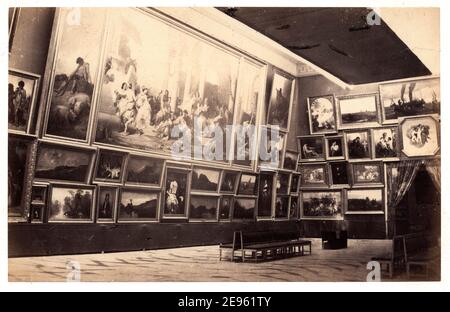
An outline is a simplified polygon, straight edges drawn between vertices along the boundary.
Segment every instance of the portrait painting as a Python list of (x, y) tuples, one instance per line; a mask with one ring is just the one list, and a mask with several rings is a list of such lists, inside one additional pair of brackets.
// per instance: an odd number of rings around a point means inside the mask
[(347, 147), (348, 159), (360, 159), (371, 158), (370, 147), (369, 131), (358, 131), (356, 132), (346, 132), (346, 141)]
[(277, 194), (280, 194), (285, 195), (289, 194), (290, 186), (290, 181), (291, 175), (287, 173), (278, 173), (276, 177), (276, 188)]
[(398, 151), (398, 136), (396, 127), (389, 127), (391, 128), (386, 128), (372, 129), (372, 137), (373, 143), (372, 148), (374, 155), (372, 156), (376, 159), (381, 159), (396, 158), (399, 156)]
[(333, 185), (350, 185), (349, 181), (348, 164), (347, 162), (332, 162), (328, 165), (330, 166), (331, 178), (330, 184)]
[(275, 203), (275, 218), (288, 218), (289, 216), (289, 208), (290, 210), (289, 201), (289, 196), (277, 196)]
[(49, 213), (48, 218), (49, 222), (91, 221), (93, 218), (93, 214), (94, 188), (89, 187), (52, 186)]
[(194, 220), (217, 221), (218, 203), (219, 198), (212, 196), (201, 196), (191, 195), (190, 201), (190, 205), (189, 218)]
[(327, 160), (340, 160), (345, 159), (345, 142), (344, 138), (341, 134), (340, 136), (325, 137), (326, 157)]
[(294, 152), (286, 151), (285, 154), (284, 159), (284, 163), (283, 168), (287, 170), (297, 171), (298, 163), (298, 153)]
[(238, 195), (249, 195), (256, 196), (257, 194), (258, 189), (257, 180), (257, 176), (252, 174), (243, 173), (241, 176), (240, 182), (239, 184)]
[[(96, 128), (96, 142), (167, 154), (171, 153), (173, 145), (180, 137), (191, 134), (193, 140), (201, 144), (202, 148), (215, 153), (216, 149), (215, 128), (225, 130), (225, 126), (233, 124), (234, 111), (239, 65), (239, 58), (225, 50), (167, 24), (144, 12), (133, 9), (111, 9), (110, 35), (107, 40), (106, 56), (104, 61)], [(226, 148), (224, 154), (217, 156), (225, 160)], [(194, 127), (204, 130), (194, 133)], [(185, 145), (178, 148), (184, 151)]]
[(270, 125), (278, 125), (281, 129), (288, 130), (291, 98), (293, 79), (286, 77), (276, 72), (274, 74), (270, 96), (269, 102), (267, 124)]
[(290, 193), (298, 193), (300, 185), (301, 179), (301, 175), (297, 174), (293, 174), (291, 180), (291, 184)]
[(155, 220), (157, 217), (159, 201), (160, 192), (144, 190), (122, 189), (119, 207), (118, 221), (151, 220)]
[(305, 136), (301, 137), (298, 137), (298, 144), (300, 152), (300, 156), (299, 160), (304, 162), (307, 161), (314, 161), (325, 160), (324, 140), (324, 136)]
[(326, 164), (305, 164), (301, 166), (301, 187), (327, 187), (327, 168)]
[(384, 213), (384, 204), (383, 189), (366, 189), (362, 190), (358, 189), (352, 189), (347, 191), (347, 208), (346, 213)]
[(98, 180), (112, 182), (116, 182), (118, 183), (122, 181), (124, 163), (125, 161), (125, 154), (121, 153), (118, 153), (106, 150), (100, 150), (97, 161), (97, 166), (95, 179)]
[(218, 192), (220, 177), (221, 172), (217, 170), (207, 169), (198, 167), (194, 167), (192, 174), (192, 190), (201, 191)]
[(89, 125), (95, 83), (100, 61), (101, 49), (91, 49), (92, 43), (98, 43), (102, 42), (105, 11), (94, 8), (81, 8), (79, 13), (83, 16), (78, 23), (70, 23), (64, 22), (70, 18), (71, 8), (62, 8), (59, 22), (60, 26), (57, 36), (57, 46), (54, 69), (51, 82), (51, 86), (48, 97), (48, 107), (45, 131), (45, 135), (61, 137), (83, 141), (87, 141), (87, 132)]
[(353, 175), (353, 182), (356, 186), (356, 184), (383, 184), (384, 178), (383, 162), (366, 162), (364, 163), (352, 163)]
[(289, 217), (291, 220), (295, 220), (299, 218), (299, 209), (298, 200), (299, 200), (297, 196), (291, 196), (290, 203), (290, 208)]
[(24, 214), (23, 204), (25, 187), (25, 180), (27, 173), (27, 163), (30, 147), (30, 143), (29, 141), (17, 138), (9, 137), (8, 142), (8, 213), (8, 217), (13, 218), (20, 218), (25, 217)]
[(383, 84), (380, 85), (380, 93), (383, 111), (383, 120), (387, 123), (396, 123), (399, 117), (415, 116), (429, 114), (440, 114), (440, 108), (441, 97), (440, 92), (440, 78), (433, 78), (429, 79), (425, 79), (393, 83)]
[(233, 220), (254, 220), (255, 216), (256, 203), (256, 199), (244, 198), (235, 198), (234, 203)]
[(240, 174), (239, 172), (231, 171), (223, 171), (221, 182), (220, 192), (223, 193), (235, 193), (237, 189), (239, 181)]
[(301, 218), (306, 219), (320, 219), (343, 220), (343, 206), (342, 195), (341, 191), (312, 191), (310, 192), (302, 192), (301, 201)]
[(438, 151), (440, 147), (439, 127), (440, 127), (439, 123), (433, 116), (426, 116), (422, 117), (418, 117), (402, 119), (400, 125), (402, 141), (403, 146), (402, 151), (407, 157), (424, 156), (434, 156)]
[(333, 133), (337, 131), (335, 116), (335, 104), (333, 95), (326, 95), (328, 96), (311, 97), (307, 99), (308, 105), (310, 128), (310, 133), (313, 134), (329, 133)]
[(164, 161), (163, 159), (144, 157), (133, 155), (131, 155), (128, 160), (126, 181), (127, 183), (147, 185), (160, 185), (164, 166)]
[(8, 70), (8, 129), (29, 133), (34, 114), (39, 86), (40, 76), (33, 74), (13, 69)]
[(339, 129), (346, 129), (366, 127), (370, 127), (379, 125), (378, 96), (377, 94), (369, 94), (367, 95), (353, 95), (338, 97), (337, 99), (338, 115)]
[(259, 177), (260, 180), (259, 185), (259, 190), (258, 213), (258, 217), (272, 217), (272, 207), (273, 191), (273, 187), (274, 175), (271, 173), (261, 173)]
[(43, 144), (39, 145), (35, 173), (35, 178), (40, 179), (65, 181), (84, 182), (88, 181), (90, 174), (94, 153), (90, 150), (75, 149), (59, 145)]
[(113, 187), (100, 186), (98, 187), (97, 210), (97, 219), (100, 221), (106, 221), (113, 222), (115, 218), (116, 205), (117, 201), (118, 189)]
[(231, 220), (232, 212), (234, 201), (234, 196), (222, 196), (221, 201), (220, 199), (219, 216), (219, 220), (224, 221), (229, 221)]
[(165, 191), (164, 210), (164, 217), (185, 217), (187, 212), (186, 210), (187, 200), (187, 188), (189, 181), (189, 173), (185, 171), (178, 170), (169, 168), (166, 173)]

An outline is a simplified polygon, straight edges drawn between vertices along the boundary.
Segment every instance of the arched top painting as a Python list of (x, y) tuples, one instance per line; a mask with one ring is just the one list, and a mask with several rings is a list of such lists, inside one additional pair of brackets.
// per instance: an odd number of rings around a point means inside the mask
[(401, 126), (400, 126), (403, 145), (403, 149), (402, 150), (405, 155), (409, 157), (424, 156), (433, 156), (439, 151), (439, 123), (437, 119), (432, 116), (422, 116), (424, 117), (406, 118), (400, 121)]

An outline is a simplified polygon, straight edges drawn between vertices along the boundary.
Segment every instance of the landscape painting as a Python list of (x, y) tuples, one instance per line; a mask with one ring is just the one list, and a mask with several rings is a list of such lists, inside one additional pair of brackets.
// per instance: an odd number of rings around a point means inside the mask
[(289, 123), (290, 105), (293, 80), (275, 72), (274, 74), (270, 96), (269, 102), (267, 124), (270, 125), (278, 125), (282, 129), (287, 130)]
[(348, 158), (351, 159), (360, 159), (371, 158), (370, 148), (369, 133), (368, 131), (360, 131), (356, 132), (346, 132), (346, 139)]
[(124, 163), (125, 159), (125, 154), (117, 153), (110, 151), (104, 150), (100, 150), (98, 158), (97, 168), (96, 173), (96, 180), (108, 181), (113, 182), (121, 182), (122, 180)]
[(370, 127), (379, 125), (378, 96), (377, 94), (371, 94), (369, 95), (354, 95), (338, 97), (337, 107), (338, 105), (338, 120), (340, 129), (346, 129), (362, 127)]
[(353, 170), (353, 180), (354, 184), (382, 184), (384, 180), (383, 164), (379, 162), (372, 162), (368, 163), (356, 163), (352, 164)]
[(41, 144), (38, 149), (37, 162), (35, 172), (35, 177), (39, 179), (80, 182), (84, 182), (88, 181), (92, 163), (93, 155), (93, 151), (73, 149), (57, 145)]
[(300, 151), (300, 158), (299, 160), (304, 162), (307, 161), (314, 161), (325, 160), (324, 141), (324, 136), (304, 136), (302, 137), (298, 137), (298, 144)]
[(308, 98), (308, 106), (310, 126), (310, 130), (311, 134), (332, 133), (337, 131), (335, 116), (335, 110), (334, 95), (328, 95), (324, 96)]
[(372, 129), (372, 137), (373, 142), (372, 149), (374, 154), (374, 158), (377, 159), (398, 158), (398, 136), (396, 127), (392, 127), (390, 128), (386, 128)]
[(310, 192), (302, 192), (301, 207), (301, 218), (308, 219), (322, 219), (343, 220), (343, 208), (342, 195), (341, 191), (312, 191)]
[(160, 185), (164, 166), (164, 160), (155, 158), (142, 157), (138, 156), (132, 155), (129, 159), (127, 167), (127, 173), (126, 182), (136, 184)]
[(195, 167), (192, 173), (192, 190), (201, 191), (217, 192), (218, 190), (220, 178), (220, 171)]
[(383, 189), (371, 189), (357, 190), (353, 189), (347, 191), (347, 209), (346, 213), (384, 213), (384, 208)]
[(52, 187), (48, 220), (50, 222), (87, 221), (92, 221), (93, 215), (92, 213), (94, 196), (94, 189), (92, 188), (81, 187), (77, 188), (73, 187), (57, 186)]
[(153, 220), (157, 218), (157, 211), (159, 204), (159, 192), (155, 192), (138, 190), (134, 190), (124, 189), (121, 193), (120, 203), (119, 208), (119, 213), (118, 220), (121, 221), (146, 220)]
[(423, 116), (425, 117), (406, 118), (401, 121), (401, 132), (403, 147), (402, 151), (407, 157), (426, 156), (434, 156), (438, 151), (440, 147), (439, 126), (439, 122), (431, 116)]
[(251, 195), (256, 196), (257, 194), (258, 188), (257, 181), (257, 177), (256, 175), (243, 173), (241, 176), (238, 193), (240, 195)]
[(440, 108), (441, 97), (440, 90), (440, 78), (433, 78), (427, 79), (385, 84), (380, 85), (380, 93), (384, 117), (383, 120), (387, 123), (395, 123), (399, 117), (415, 116), (429, 114), (440, 114)]
[(234, 205), (233, 220), (254, 220), (255, 216), (256, 203), (256, 199), (238, 198), (236, 198), (234, 202), (235, 202)]
[(190, 205), (189, 218), (196, 220), (215, 221), (217, 220), (218, 202), (218, 197), (198, 196), (192, 195), (190, 201)]

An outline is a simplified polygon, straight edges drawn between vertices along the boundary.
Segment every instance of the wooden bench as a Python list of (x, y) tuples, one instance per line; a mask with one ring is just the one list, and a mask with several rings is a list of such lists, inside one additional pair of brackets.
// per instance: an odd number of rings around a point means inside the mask
[(404, 251), (404, 236), (395, 236), (391, 241), (391, 245), (390, 250), (388, 253), (371, 258), (372, 261), (376, 261), (380, 263), (381, 269), (383, 269), (384, 264), (389, 274), (389, 277), (392, 278), (394, 273), (394, 268), (396, 267), (403, 266), (405, 262)]
[(437, 236), (425, 233), (415, 233), (413, 234), (409, 234), (404, 236), (404, 256), (406, 264), (406, 270), (408, 279), (412, 278), (411, 277), (411, 267), (422, 267), (424, 270), (423, 276), (427, 279), (429, 278), (430, 268), (434, 267), (439, 265), (440, 257), (440, 248)]
[(274, 231), (248, 232), (238, 231), (233, 233), (233, 241), (230, 243), (220, 244), (220, 260), (222, 260), (222, 250), (231, 250), (231, 255), (230, 260), (241, 259), (242, 262), (249, 261), (255, 262), (297, 256), (302, 256), (306, 253), (311, 254), (311, 241), (305, 240), (301, 238), (299, 232), (272, 232)]

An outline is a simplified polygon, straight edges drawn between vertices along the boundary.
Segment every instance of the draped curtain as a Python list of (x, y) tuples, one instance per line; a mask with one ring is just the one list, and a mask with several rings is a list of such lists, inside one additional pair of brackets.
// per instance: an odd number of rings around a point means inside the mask
[(440, 159), (434, 159), (426, 162), (426, 169), (433, 182), (434, 185), (438, 191), (439, 192), (441, 192), (441, 164)]
[(423, 160), (407, 160), (399, 162), (391, 163), (387, 164), (387, 181), (386, 181), (388, 189), (388, 206), (393, 208), (397, 206), (410, 188), (416, 176), (418, 171), (423, 163)]

